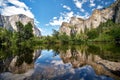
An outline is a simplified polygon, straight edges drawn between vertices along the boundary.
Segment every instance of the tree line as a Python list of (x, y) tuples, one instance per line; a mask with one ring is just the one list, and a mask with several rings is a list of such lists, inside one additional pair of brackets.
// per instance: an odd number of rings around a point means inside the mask
[[(100, 27), (94, 28), (93, 29), (91, 25), (91, 29), (89, 29), (85, 28), (84, 33), (82, 32), (79, 33), (81, 34), (78, 34), (75, 32), (71, 34), (69, 35), (71, 36), (66, 35), (66, 33), (60, 33), (59, 31), (53, 30), (53, 32), (52, 36), (43, 36), (40, 41), (41, 43), (45, 43), (52, 44), (57, 43), (62, 44), (60, 43), (65, 44), (81, 44), (81, 42), (90, 42), (88, 41), (97, 42), (120, 42), (120, 24), (117, 24), (112, 21), (113, 20), (108, 20), (107, 22), (103, 23), (102, 23), (98, 26)], [(74, 27), (75, 26), (71, 27), (74, 28)]]
[[(4, 28), (0, 28), (0, 45), (5, 45), (9, 46), (14, 45), (20, 46), (21, 45), (29, 46), (31, 45), (48, 44), (81, 44), (83, 42), (95, 41), (104, 42), (120, 42), (120, 24), (116, 24), (111, 20), (106, 21), (108, 22), (102, 23), (98, 26), (100, 27), (94, 28), (89, 29), (85, 28), (84, 33), (79, 33), (81, 34), (74, 33), (69, 36), (65, 33), (60, 33), (59, 31), (53, 30), (53, 32), (52, 36), (48, 36), (36, 37), (34, 36), (32, 28), (33, 28), (32, 24), (30, 22), (25, 25), (24, 25), (20, 22), (16, 22), (17, 30), (18, 31), (11, 31), (7, 30)], [(71, 27), (74, 28), (74, 27), (75, 26)]]
[(18, 31), (11, 31), (4, 28), (0, 28), (0, 45), (3, 46), (3, 45), (6, 46), (14, 46), (14, 45), (18, 46), (26, 44), (28, 45), (30, 45), (26, 43), (31, 43), (29, 42), (34, 41), (32, 40), (34, 36), (32, 28), (33, 28), (32, 24), (29, 22), (25, 25), (24, 25), (20, 22), (16, 22), (17, 30)]

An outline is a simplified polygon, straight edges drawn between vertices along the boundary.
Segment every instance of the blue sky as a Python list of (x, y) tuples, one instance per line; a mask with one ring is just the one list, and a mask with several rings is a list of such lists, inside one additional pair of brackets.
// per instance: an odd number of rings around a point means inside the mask
[(0, 13), (3, 15), (8, 16), (16, 14), (24, 14), (28, 16), (29, 17), (34, 18), (35, 22), (35, 23), (40, 29), (42, 33), (42, 35), (51, 35), (53, 29), (59, 30), (59, 28), (63, 21), (64, 22), (69, 22), (70, 18), (70, 17), (74, 16), (82, 18), (88, 18), (90, 16), (94, 9), (102, 9), (103, 7), (107, 7), (112, 4), (116, 0), (0, 0)]

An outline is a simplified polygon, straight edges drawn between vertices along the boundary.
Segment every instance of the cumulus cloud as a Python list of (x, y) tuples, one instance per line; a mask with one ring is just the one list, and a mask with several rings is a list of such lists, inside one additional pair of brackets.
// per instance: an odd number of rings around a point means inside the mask
[(53, 19), (57, 19), (57, 17), (53, 17)]
[(70, 11), (71, 9), (69, 6), (65, 5), (63, 5), (63, 9), (64, 8)]
[(97, 9), (102, 9), (104, 7), (100, 5), (99, 6), (98, 4)]
[(8, 2), (14, 5), (14, 6), (23, 8), (28, 9), (28, 8), (24, 3), (17, 0), (8, 0)]
[(95, 5), (96, 4), (92, 3), (91, 2), (90, 7), (94, 7)]
[(82, 8), (82, 4), (84, 3), (77, 1), (79, 0), (74, 0), (75, 4), (77, 8)]
[(74, 15), (73, 11), (71, 11), (69, 12), (61, 13), (60, 17), (53, 17), (53, 19), (47, 24), (45, 25), (48, 26), (50, 25), (51, 26), (59, 26), (63, 23), (61, 22), (69, 22), (71, 17), (75, 16)]
[(6, 6), (6, 1), (4, 0), (0, 0), (0, 8), (3, 8), (1, 7)]
[(3, 0), (0, 1), (0, 6), (2, 6), (3, 2)]
[(80, 8), (81, 13), (82, 12), (86, 11), (83, 9), (83, 5), (86, 1), (87, 3), (87, 0), (83, 0), (81, 1), (77, 0), (73, 0), (74, 2), (74, 3), (79, 10)]
[(63, 18), (64, 17), (60, 17), (58, 20), (56, 19), (50, 22), (49, 24), (52, 26), (57, 26), (62, 25), (60, 24), (64, 21)]
[(17, 8), (14, 6), (8, 6), (10, 7), (6, 7), (1, 10), (1, 14), (7, 16), (9, 16), (17, 14), (23, 14), (31, 18), (34, 18), (34, 16), (31, 12), (30, 10), (25, 10), (22, 8)]
[(62, 22), (66, 21), (65, 20), (61, 15), (58, 19), (54, 19), (49, 22), (50, 23), (45, 25), (48, 26), (50, 25), (51, 26), (58, 26), (62, 24)]
[[(1, 0), (0, 3), (1, 8), (0, 9), (2, 15), (9, 16), (19, 14), (23, 14), (31, 18), (34, 18), (34, 16), (32, 12), (31, 13), (30, 9), (25, 3), (18, 0)], [(10, 7), (9, 3), (12, 4)]]
[(59, 26), (64, 22), (69, 22), (72, 16), (73, 17), (74, 16), (80, 18), (87, 19), (90, 15), (90, 14), (86, 12), (85, 15), (82, 16), (78, 14), (76, 14), (72, 11), (68, 12), (61, 13), (60, 17), (53, 17), (53, 19), (47, 24), (45, 25), (48, 26)]
[(94, 0), (90, 0), (90, 7), (94, 7), (95, 5)]
[[(53, 17), (52, 21), (51, 19), (50, 21), (47, 25), (46, 23), (46, 26), (59, 26), (63, 23), (61, 22), (69, 22), (72, 16), (73, 17), (74, 16), (82, 18), (87, 18), (89, 15), (87, 13), (83, 16), (78, 15), (80, 14), (75, 14), (72, 10), (71, 12), (71, 8), (69, 6), (63, 5), (63, 8), (67, 9), (68, 11), (69, 9), (69, 12), (65, 12), (61, 13), (59, 17)], [(84, 3), (88, 1), (87, 0), (83, 0), (81, 1), (77, 0), (73, 0), (75, 5), (80, 11), (80, 12), (84, 12), (86, 11), (82, 8)]]

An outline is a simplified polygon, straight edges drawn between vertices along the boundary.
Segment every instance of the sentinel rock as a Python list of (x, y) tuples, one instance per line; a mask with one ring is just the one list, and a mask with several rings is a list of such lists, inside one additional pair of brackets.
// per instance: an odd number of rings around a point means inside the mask
[(0, 27), (2, 27), (12, 31), (17, 31), (17, 29), (16, 22), (20, 21), (23, 25), (26, 25), (29, 21), (31, 23), (33, 27), (33, 31), (34, 35), (39, 36), (41, 36), (41, 34), (40, 30), (36, 27), (34, 23), (34, 19), (30, 18), (25, 15), (21, 14), (17, 15), (7, 16), (0, 15)]

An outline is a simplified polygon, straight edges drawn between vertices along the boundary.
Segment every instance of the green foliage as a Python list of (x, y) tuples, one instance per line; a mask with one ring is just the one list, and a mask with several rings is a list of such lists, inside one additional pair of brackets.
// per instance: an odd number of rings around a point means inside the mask
[(17, 30), (17, 32), (13, 32), (5, 29), (6, 28), (0, 28), (0, 45), (11, 46), (13, 48), (14, 48), (20, 45), (24, 45), (29, 46), (33, 44), (29, 44), (33, 41), (33, 37), (34, 37), (32, 28), (33, 28), (32, 24), (30, 22), (24, 26), (21, 22), (16, 22)]
[(0, 44), (2, 45), (11, 46), (11, 38), (13, 37), (10, 37), (14, 34), (12, 32), (2, 28), (0, 28)]
[(17, 27), (17, 32), (18, 30), (17, 35), (18, 40), (17, 43), (20, 43), (30, 39), (33, 37), (34, 37), (32, 28), (33, 28), (32, 24), (30, 22), (24, 26), (21, 22), (18, 22), (16, 23)]
[(53, 29), (53, 35), (52, 33), (53, 37), (55, 37), (57, 40), (59, 37), (59, 32)]
[(96, 41), (111, 41), (115, 40), (116, 41), (120, 40), (120, 24), (117, 24), (112, 21), (113, 20), (108, 20), (107, 22), (103, 23), (100, 24), (99, 27), (98, 27), (94, 29), (90, 29), (92, 30), (88, 31), (86, 35), (88, 36), (88, 39)]
[(88, 39), (94, 39), (99, 36), (99, 34), (97, 30), (95, 29), (93, 29), (87, 32)]
[(24, 38), (25, 40), (29, 40), (30, 38), (34, 37), (32, 28), (33, 28), (32, 24), (30, 22), (24, 26)]
[(34, 37), (32, 28), (33, 28), (32, 24), (29, 22), (28, 24), (24, 25), (20, 22), (18, 22), (16, 23), (17, 27), (17, 32), (12, 32), (2, 28), (0, 28), (0, 45), (5, 45), (9, 46), (13, 45), (13, 48), (17, 46), (22, 45), (31, 46), (31, 44), (32, 42), (32, 45), (41, 44), (80, 44), (83, 40), (83, 42), (88, 41), (114, 41), (112, 40), (116, 41), (120, 41), (120, 24), (116, 24), (111, 20), (109, 20), (105, 23), (101, 23), (100, 26), (94, 29), (93, 28), (90, 30), (86, 28), (88, 27), (85, 27), (85, 29), (84, 33), (77, 34), (75, 31), (76, 31), (74, 27), (75, 26), (71, 26), (70, 28), (74, 29), (70, 31), (74, 34), (70, 34), (70, 36), (66, 35), (68, 34), (62, 33), (57, 32), (59, 31), (53, 30), (53, 32), (52, 36), (44, 36), (40, 38)]
[(98, 44), (91, 43), (93, 44), (89, 44), (87, 50), (88, 52), (93, 54), (98, 55), (103, 59), (111, 61), (117, 61), (115, 62), (120, 61), (120, 53), (119, 55), (120, 49), (120, 45), (116, 46), (118, 45), (111, 43), (96, 43)]
[(67, 33), (62, 33), (64, 34), (60, 34), (59, 39), (62, 44), (68, 44), (68, 43), (70, 39), (71, 38), (67, 35), (65, 34)]
[(20, 22), (16, 22), (17, 30), (17, 43), (19, 43), (23, 41), (24, 41), (24, 36), (23, 38), (24, 34), (24, 25)]
[(120, 41), (120, 25), (118, 25), (118, 26), (112, 29), (108, 32), (109, 35), (113, 37), (115, 41)]

